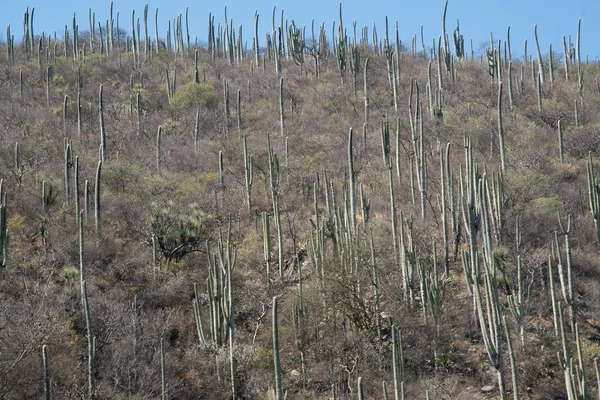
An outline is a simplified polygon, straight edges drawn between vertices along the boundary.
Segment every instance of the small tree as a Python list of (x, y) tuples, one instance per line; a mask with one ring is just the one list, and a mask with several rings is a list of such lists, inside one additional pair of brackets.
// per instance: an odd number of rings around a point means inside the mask
[(203, 212), (199, 207), (197, 203), (192, 203), (188, 205), (187, 212), (178, 213), (173, 209), (174, 203), (170, 200), (164, 207), (153, 202), (152, 211), (149, 222), (152, 233), (156, 239), (157, 249), (164, 257), (169, 264), (172, 261), (180, 261), (183, 257), (192, 252), (204, 249), (206, 240), (209, 236), (214, 220), (212, 216)]

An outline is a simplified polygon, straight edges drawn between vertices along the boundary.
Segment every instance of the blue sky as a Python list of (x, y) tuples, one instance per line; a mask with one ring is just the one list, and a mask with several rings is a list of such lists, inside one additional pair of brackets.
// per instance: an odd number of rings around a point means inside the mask
[[(542, 52), (547, 54), (549, 42), (557, 53), (562, 54), (562, 37), (570, 35), (575, 44), (578, 17), (582, 19), (581, 39), (581, 50), (582, 58), (589, 54), (590, 61), (600, 57), (600, 47), (597, 40), (600, 36), (600, 0), (450, 0), (447, 15), (447, 31), (450, 36), (456, 25), (456, 19), (460, 19), (461, 32), (465, 38), (465, 50), (469, 53), (471, 38), (476, 52), (481, 50), (484, 43), (489, 43), (490, 30), (494, 35), (495, 40), (506, 37), (507, 26), (511, 25), (511, 44), (513, 56), (523, 53), (524, 39), (528, 39), (528, 54), (534, 53), (533, 40), (533, 25), (538, 24), (538, 35)], [(309, 33), (311, 19), (317, 27), (324, 21), (329, 38), (332, 22), (339, 19), (339, 1), (324, 0), (268, 1), (263, 0), (245, 1), (221, 1), (157, 0), (151, 1), (115, 0), (113, 13), (120, 12), (120, 26), (130, 32), (132, 10), (136, 9), (136, 17), (142, 17), (145, 4), (149, 4), (149, 30), (154, 35), (154, 11), (159, 8), (159, 33), (161, 37), (165, 34), (168, 22), (189, 7), (190, 34), (193, 41), (196, 36), (201, 43), (206, 41), (208, 12), (212, 12), (217, 22), (224, 22), (224, 9), (226, 5), (228, 18), (233, 19), (234, 27), (243, 26), (244, 40), (251, 44), (255, 9), (259, 12), (260, 44), (264, 45), (264, 33), (271, 28), (272, 7), (277, 6), (276, 25), (284, 9), (284, 19), (294, 19), (297, 26), (306, 26)], [(383, 37), (385, 16), (389, 16), (391, 34), (398, 19), (401, 41), (410, 46), (412, 36), (420, 31), (420, 25), (424, 26), (425, 43), (427, 47), (440, 35), (444, 0), (367, 0), (363, 1), (346, 1), (343, 5), (344, 24), (351, 34), (352, 21), (356, 21), (359, 36), (363, 26), (369, 26), (369, 33), (375, 22), (379, 37)], [(7, 0), (2, 6), (0, 18), (0, 40), (5, 41), (6, 27), (9, 23), (18, 42), (22, 37), (23, 14), (27, 6), (35, 7), (34, 34), (57, 32), (60, 38), (66, 24), (70, 25), (75, 11), (80, 31), (89, 30), (88, 15), (89, 7), (96, 13), (96, 21), (105, 21), (109, 14), (110, 1), (65, 0), (28, 2)]]

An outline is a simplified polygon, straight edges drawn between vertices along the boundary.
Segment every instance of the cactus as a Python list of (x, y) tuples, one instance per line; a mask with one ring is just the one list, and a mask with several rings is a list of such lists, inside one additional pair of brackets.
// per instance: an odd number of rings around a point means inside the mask
[(457, 28), (454, 30), (453, 35), (455, 49), (455, 53), (458, 59), (464, 58), (464, 37), (460, 32), (459, 20), (457, 18)]
[(448, 181), (445, 156), (448, 157), (450, 143), (446, 145), (446, 156), (440, 146), (439, 152), (440, 160), (440, 175), (441, 197), (441, 204), (440, 204), (442, 223), (442, 230), (444, 245), (444, 273), (447, 278), (449, 275), (449, 242), (448, 233), (447, 202), (446, 186), (449, 186)]
[(559, 159), (561, 163), (564, 163), (564, 153), (563, 149), (564, 147), (563, 142), (563, 138), (562, 121), (558, 119), (558, 134), (559, 154)]
[[(495, 267), (487, 266), (484, 273), (485, 283), (485, 295), (486, 299), (485, 306), (481, 298), (480, 289), (477, 283), (472, 283), (476, 303), (479, 320), (479, 324), (490, 363), (496, 369), (497, 373), (499, 389), (502, 400), (506, 400), (506, 393), (503, 372), (503, 362), (500, 338), (500, 333), (501, 323), (495, 271)], [(478, 256), (476, 252), (471, 257), (475, 259), (475, 263), (478, 263)]]
[[(75, 209), (77, 226), (79, 226), (79, 222), (81, 210), (80, 197), (81, 190), (80, 189), (80, 177), (79, 162), (79, 158), (77, 155), (75, 158), (74, 170), (75, 168), (75, 191), (74, 195), (75, 199)], [(44, 214), (45, 212), (45, 208), (46, 204), (45, 197), (43, 201), (44, 203)], [(43, 196), (45, 196), (45, 189), (43, 189)]]
[(285, 123), (284, 106), (283, 85), (283, 78), (282, 76), (279, 80), (279, 102), (280, 124), (280, 131), (282, 139), (285, 135), (284, 134)]
[(574, 366), (574, 361), (569, 353), (563, 318), (562, 309), (559, 303), (559, 312), (561, 339), (563, 351), (562, 358), (560, 352), (557, 353), (559, 364), (562, 368), (564, 372), (565, 382), (567, 393), (569, 399), (588, 399), (588, 394), (585, 367), (582, 351), (580, 334), (578, 324), (575, 324), (574, 334), (576, 343), (578, 363)]
[(275, 400), (283, 400), (284, 398), (282, 387), (282, 379), (280, 359), (279, 348), (278, 320), (278, 296), (273, 297), (272, 322), (273, 350), (274, 364), (275, 388)]
[(205, 338), (204, 329), (202, 321), (202, 317), (200, 309), (200, 299), (198, 294), (197, 285), (195, 282), (193, 286), (194, 288), (194, 298), (192, 302), (195, 322), (196, 326), (196, 330), (198, 337), (199, 343), (205, 343), (206, 339)]
[(87, 294), (86, 277), (86, 271), (84, 251), (84, 242), (83, 219), (80, 215), (79, 222), (79, 248), (80, 270), (82, 305), (85, 317), (86, 325), (88, 348), (88, 397), (92, 400), (95, 396), (94, 371), (95, 345), (95, 338), (92, 325), (90, 308)]
[(539, 45), (537, 33), (537, 24), (535, 24), (534, 27), (534, 37), (536, 49), (537, 59), (538, 63), (539, 79), (539, 85), (542, 86), (545, 84), (545, 71), (542, 57)]
[(267, 281), (270, 281), (270, 273), (271, 251), (270, 230), (269, 217), (268, 213), (263, 211), (262, 214), (263, 239), (263, 252), (266, 268), (266, 273)]
[(94, 196), (95, 202), (95, 224), (97, 240), (99, 241), (102, 236), (101, 213), (101, 206), (100, 199), (101, 201), (100, 193), (101, 177), (102, 161), (99, 161), (97, 167), (95, 185), (95, 192)]
[[(369, 121), (369, 103), (368, 70), (368, 64), (369, 58), (365, 58), (364, 71), (364, 122), (365, 132), (368, 127)], [(365, 156), (366, 154), (366, 145), (365, 147)]]
[(42, 357), (43, 371), (44, 393), (44, 400), (51, 400), (51, 379), (49, 373), (49, 362), (48, 349), (47, 345), (42, 345)]
[(558, 338), (560, 335), (560, 330), (561, 328), (559, 324), (562, 324), (561, 318), (559, 314), (558, 307), (558, 303), (556, 300), (556, 295), (554, 292), (554, 271), (552, 267), (552, 255), (548, 255), (548, 276), (550, 279), (550, 300), (552, 304), (552, 313), (554, 324), (554, 336)]
[(572, 257), (570, 235), (572, 232), (572, 219), (570, 213), (567, 218), (567, 225), (566, 230), (563, 225), (559, 213), (558, 215), (558, 223), (565, 240), (565, 246), (566, 264), (564, 264), (559, 247), (558, 233), (555, 230), (555, 243), (554, 252), (558, 267), (559, 280), (560, 282), (563, 298), (569, 307), (569, 319), (571, 331), (574, 332), (575, 328), (575, 315), (574, 292), (574, 288), (572, 266)]
[(77, 96), (77, 102), (76, 106), (77, 110), (77, 129), (78, 137), (81, 138), (82, 134), (82, 114), (81, 97), (81, 93), (82, 92), (78, 91)]
[(8, 224), (7, 201), (8, 198), (7, 193), (3, 188), (3, 181), (4, 180), (0, 179), (0, 267), (6, 267), (8, 258), (8, 247), (9, 239)]
[(293, 60), (296, 65), (300, 66), (300, 70), (302, 74), (303, 65), (305, 60), (304, 59), (305, 45), (304, 30), (296, 27), (294, 19), (288, 27), (287, 33), (288, 49), (288, 54), (290, 54)]
[(237, 122), (238, 134), (241, 138), (242, 126), (241, 105), (241, 91), (242, 90), (238, 89), (237, 94), (237, 108), (236, 112)]
[(256, 68), (258, 69), (260, 65), (260, 51), (258, 35), (259, 17), (258, 11), (255, 11), (254, 24), (254, 35), (253, 44), (255, 63)]
[(596, 379), (598, 384), (598, 388), (597, 392), (600, 399), (600, 371), (599, 360), (598, 358), (594, 358), (594, 364), (596, 375)]
[(509, 104), (511, 111), (514, 107), (514, 94), (513, 87), (512, 66), (512, 61), (508, 61), (508, 74), (509, 94)]
[(350, 210), (351, 216), (350, 214), (351, 228), (354, 232), (356, 228), (356, 197), (355, 180), (355, 176), (353, 158), (353, 131), (350, 127), (348, 137), (348, 168), (349, 186)]
[(161, 400), (169, 400), (168, 389), (168, 384), (166, 381), (166, 366), (165, 357), (164, 344), (164, 340), (161, 336), (160, 343), (160, 352), (161, 374)]
[(156, 168), (158, 176), (162, 176), (161, 165), (161, 159), (160, 155), (161, 151), (161, 143), (162, 127), (159, 125), (157, 129), (156, 140), (155, 152), (155, 156)]
[(505, 150), (504, 139), (504, 133), (502, 121), (502, 93), (503, 83), (504, 82), (500, 81), (498, 87), (497, 113), (498, 115), (498, 133), (499, 143), (501, 162), (501, 168), (503, 173), (506, 173), (506, 169), (507, 165)]
[(589, 201), (590, 211), (594, 220), (596, 232), (597, 240), (600, 245), (600, 185), (596, 176), (594, 169), (592, 157), (592, 153), (591, 150), (588, 154), (587, 167), (587, 176)]
[(247, 138), (245, 134), (243, 137), (243, 151), (245, 176), (246, 198), (246, 202), (249, 216), (250, 215), (252, 203), (251, 202), (251, 190), (253, 182), (253, 159), (252, 155), (248, 155), (247, 142)]
[(392, 325), (392, 348), (393, 366), (394, 388), (394, 396), (395, 400), (405, 399), (404, 384), (404, 357), (402, 341), (402, 332), (394, 325)]
[(270, 140), (269, 143), (269, 169), (270, 185), (273, 208), (273, 217), (274, 215), (278, 236), (278, 258), (279, 278), (281, 279), (283, 276), (284, 259), (283, 258), (283, 231), (280, 214), (280, 198), (279, 187), (280, 183), (279, 160), (276, 154), (275, 154), (270, 146)]
[(99, 112), (100, 134), (100, 161), (105, 162), (107, 157), (106, 140), (106, 136), (104, 118), (103, 90), (103, 84), (101, 84), (99, 91)]
[(513, 400), (519, 400), (518, 381), (517, 370), (516, 363), (512, 346), (512, 342), (509, 329), (506, 320), (506, 316), (503, 316), (502, 323), (504, 327), (509, 358), (511, 369), (511, 376), (513, 384)]
[(223, 80), (223, 89), (224, 113), (225, 133), (229, 133), (230, 106), (229, 91), (229, 86), (228, 82), (224, 79)]
[(579, 97), (583, 98), (583, 71), (581, 67), (580, 41), (581, 31), (581, 18), (579, 18), (578, 21), (577, 33), (576, 46), (576, 55), (577, 67), (578, 79)]
[(232, 272), (235, 266), (236, 258), (236, 252), (233, 246), (231, 235), (231, 219), (229, 218), (228, 226), (225, 241), (220, 230), (217, 245), (218, 247), (215, 252), (211, 251), (208, 241), (206, 244), (207, 250), (206, 250), (209, 266), (208, 293), (211, 323), (211, 340), (219, 347), (223, 345), (225, 339), (233, 335), (233, 308), (232, 285)]
[(71, 170), (73, 167), (72, 144), (70, 138), (64, 137), (64, 148), (65, 146), (64, 155), (64, 177), (65, 197), (65, 201), (68, 206), (70, 204), (71, 186)]
[(357, 394), (358, 392), (358, 400), (363, 400), (364, 398), (362, 381), (362, 377), (358, 377), (357, 383), (358, 389)]
[[(517, 280), (516, 287), (513, 288), (512, 293), (506, 297), (510, 311), (515, 319), (518, 327), (521, 340), (521, 345), (524, 350), (525, 348), (525, 318), (530, 308), (531, 302), (531, 290), (533, 283), (533, 279), (525, 289), (523, 280), (520, 256), (517, 256)], [(524, 299), (524, 294), (527, 294), (527, 300)]]
[(382, 120), (381, 125), (381, 134), (382, 150), (382, 154), (384, 166), (389, 167), (390, 155), (390, 147), (389, 128), (389, 124), (386, 117), (386, 119)]

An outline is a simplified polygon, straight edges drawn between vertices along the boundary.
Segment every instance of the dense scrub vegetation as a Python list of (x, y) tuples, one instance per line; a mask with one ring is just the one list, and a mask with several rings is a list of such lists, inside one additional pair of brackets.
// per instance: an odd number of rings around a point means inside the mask
[(65, 40), (35, 34), (28, 10), (22, 43), (9, 33), (0, 58), (0, 200), (0, 398), (100, 398), (284, 398), (384, 398), (469, 398), (579, 399), (597, 397), (597, 358), (600, 354), (600, 208), (597, 163), (600, 98), (599, 65), (582, 61), (577, 46), (565, 42), (565, 54), (511, 59), (510, 40), (491, 43), (485, 55), (469, 53), (457, 28), (452, 42), (441, 40), (431, 50), (402, 46), (396, 38), (346, 34), (341, 16), (331, 38), (324, 27), (304, 31), (287, 21), (264, 38), (253, 37), (251, 49), (229, 23), (216, 26), (213, 17), (206, 47), (191, 43), (181, 16), (167, 38), (152, 39), (146, 28), (130, 39), (113, 25), (84, 35), (70, 30)]

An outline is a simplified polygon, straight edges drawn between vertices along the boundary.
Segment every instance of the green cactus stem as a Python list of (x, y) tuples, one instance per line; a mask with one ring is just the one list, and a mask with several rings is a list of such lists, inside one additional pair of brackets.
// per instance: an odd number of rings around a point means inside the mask
[(273, 353), (274, 361), (275, 390), (275, 400), (283, 400), (284, 398), (282, 387), (282, 377), (281, 368), (279, 347), (278, 306), (278, 296), (273, 297), (272, 320)]
[(42, 345), (42, 358), (43, 370), (44, 392), (44, 400), (51, 400), (51, 379), (49, 373), (49, 362), (48, 349), (47, 345)]
[(101, 179), (102, 161), (99, 160), (96, 172), (95, 189), (94, 195), (95, 203), (95, 224), (97, 240), (99, 241), (102, 236), (101, 211), (101, 198), (100, 194), (101, 186)]

